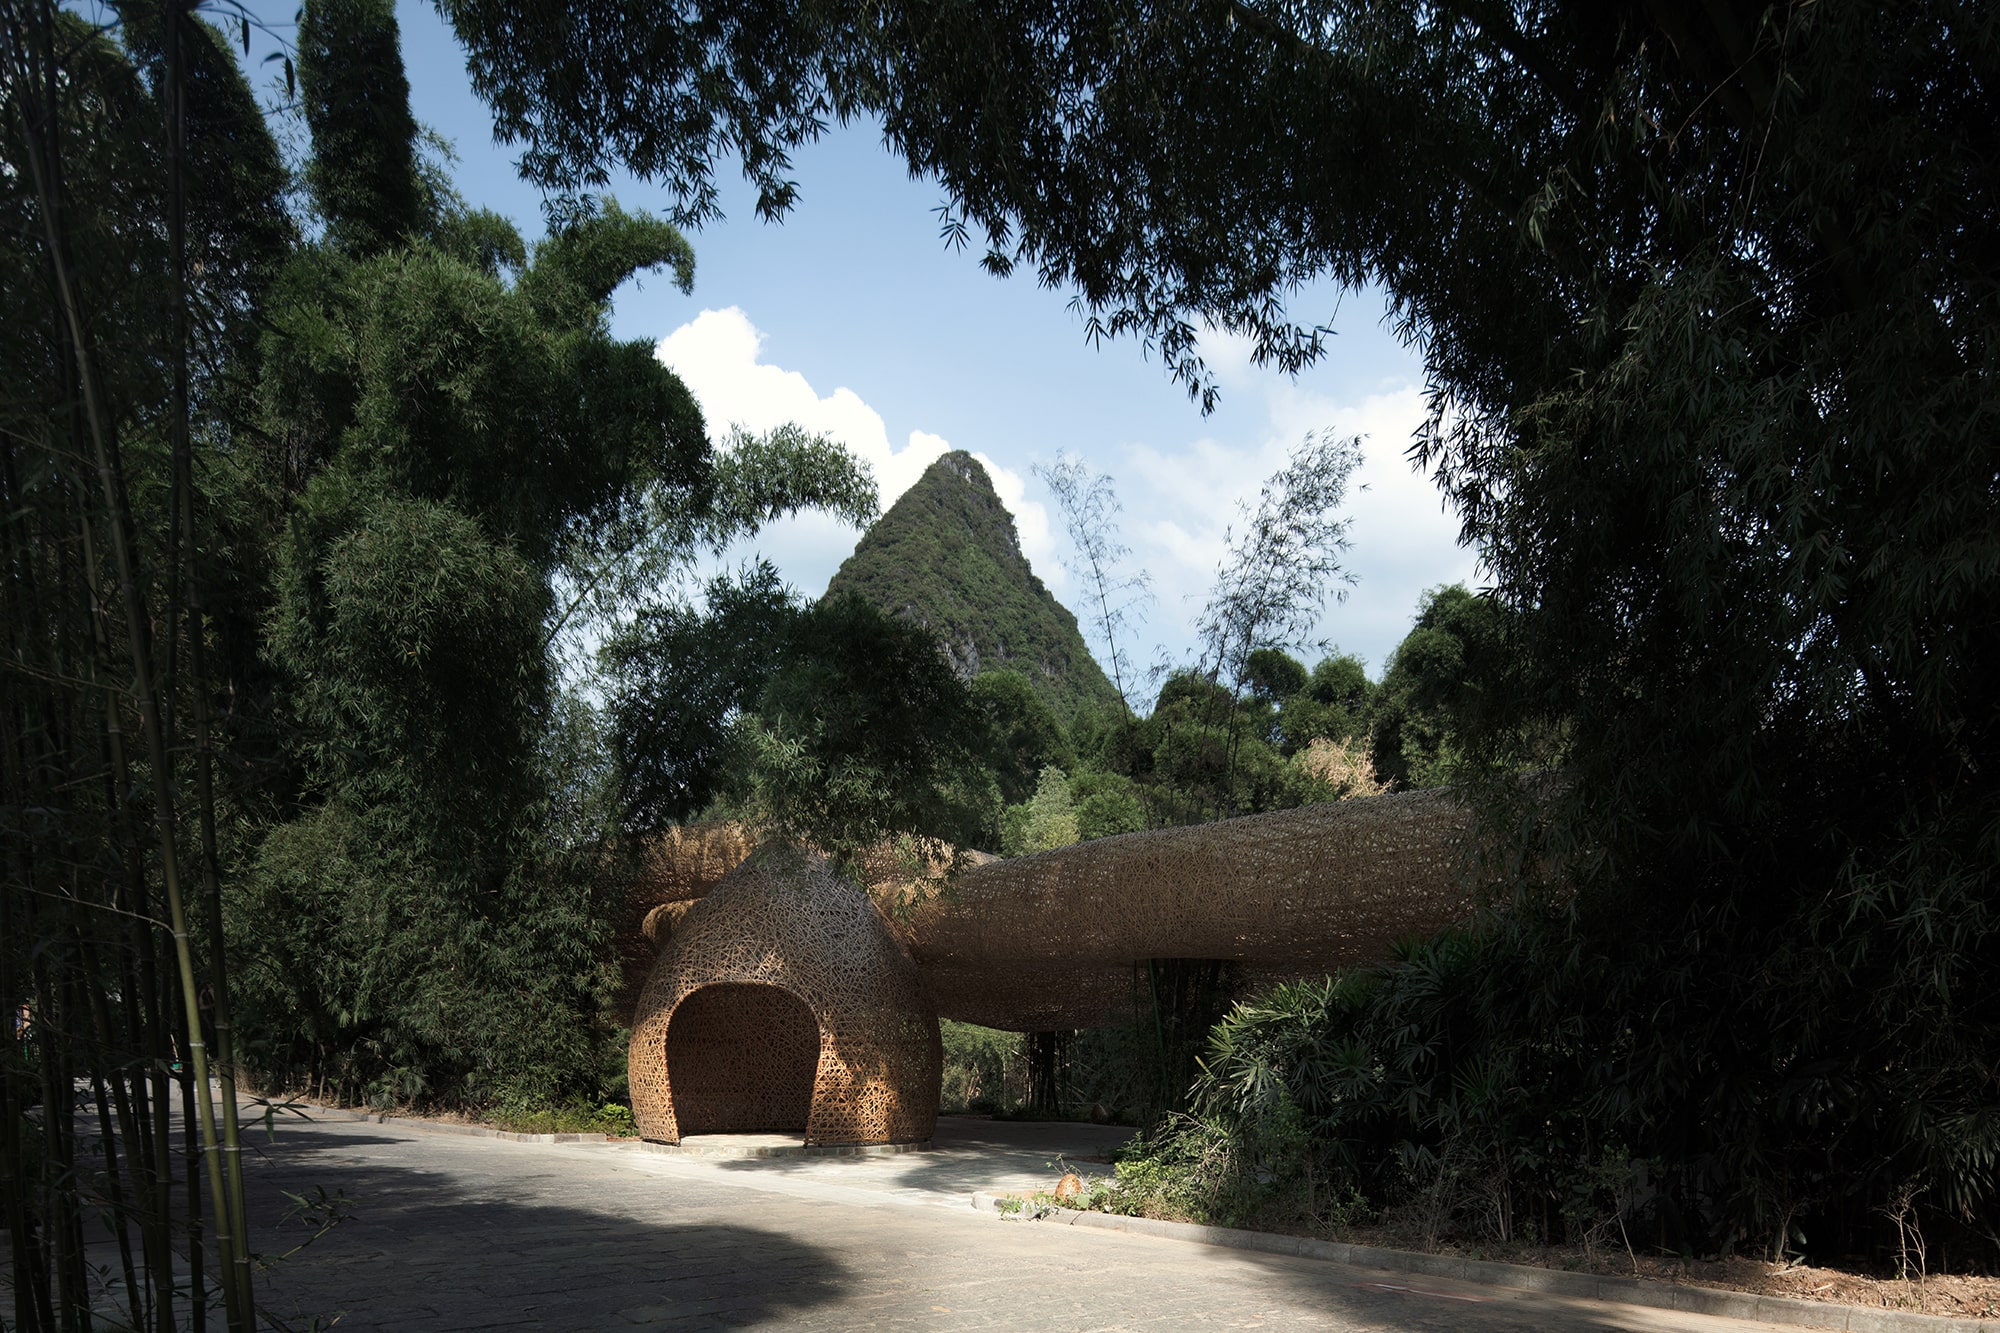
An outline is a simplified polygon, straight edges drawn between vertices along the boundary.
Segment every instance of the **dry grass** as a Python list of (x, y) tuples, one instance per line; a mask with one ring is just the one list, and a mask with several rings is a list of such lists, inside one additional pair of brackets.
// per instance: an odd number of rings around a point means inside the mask
[[(1875, 1276), (1856, 1271), (1799, 1264), (1782, 1264), (1741, 1257), (1704, 1261), (1665, 1256), (1631, 1255), (1617, 1245), (1586, 1250), (1578, 1246), (1487, 1245), (1475, 1246), (1440, 1243), (1431, 1252), (1540, 1267), (1678, 1283), (1780, 1297), (1953, 1317), (1994, 1319), (2000, 1328), (2000, 1276), (1935, 1275), (1907, 1280)], [(1350, 1243), (1420, 1250), (1407, 1234), (1380, 1227), (1344, 1230), (1333, 1238)]]
[[(1874, 1276), (1863, 1272), (1798, 1264), (1782, 1264), (1740, 1257), (1706, 1261), (1628, 1253), (1621, 1247), (1544, 1246), (1525, 1243), (1468, 1245), (1445, 1241), (1428, 1247), (1406, 1229), (1389, 1225), (1315, 1230), (1296, 1227), (1273, 1227), (1275, 1231), (1364, 1246), (1430, 1253), (1529, 1266), (1690, 1285), (1779, 1297), (1958, 1318), (1992, 1319), (2000, 1331), (2000, 1276), (1937, 1275), (1908, 1280)], [(1051, 1191), (1020, 1192), (1013, 1196), (1039, 1206), (1057, 1206)], [(1197, 1220), (1149, 1206), (1140, 1215), (1182, 1222)], [(1109, 1200), (1087, 1188), (1079, 1197), (1085, 1206), (1104, 1206)]]

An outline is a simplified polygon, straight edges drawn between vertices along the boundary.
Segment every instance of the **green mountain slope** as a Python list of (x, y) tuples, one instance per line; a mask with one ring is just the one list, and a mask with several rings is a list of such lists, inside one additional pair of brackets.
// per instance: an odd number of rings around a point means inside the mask
[(961, 674), (970, 678), (986, 670), (1009, 669), (1022, 673), (1059, 718), (1068, 723), (1085, 704), (1113, 711), (1120, 707), (1116, 691), (1086, 647), (1073, 614), (1050, 594), (1021, 552), (1015, 527), (980, 463), (966, 452), (952, 452), (939, 459), (866, 533), (831, 581), (828, 594), (851, 591), (893, 613), (908, 616), (936, 631)]

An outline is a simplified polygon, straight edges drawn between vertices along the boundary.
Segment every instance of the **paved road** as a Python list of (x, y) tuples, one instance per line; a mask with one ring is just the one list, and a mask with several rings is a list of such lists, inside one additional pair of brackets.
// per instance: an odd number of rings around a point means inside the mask
[[(634, 1145), (525, 1144), (441, 1135), (363, 1122), (292, 1123), (262, 1150), (249, 1173), (260, 1252), (281, 1252), (303, 1236), (300, 1223), (283, 1221), (284, 1191), (344, 1193), (352, 1218), (269, 1273), (261, 1299), (269, 1311), (304, 1329), (316, 1314), (343, 1330), (600, 1330), (634, 1326), (1098, 1330), (1271, 1329), (1377, 1330), (1738, 1331), (1770, 1327), (1408, 1277), (1320, 1262), (997, 1218), (969, 1207), (970, 1190), (1050, 1182), (1045, 1144), (1023, 1127), (945, 1122), (938, 1152), (874, 1158), (703, 1161), (644, 1152)], [(1102, 1147), (1107, 1131), (1078, 1128), (1074, 1148)]]

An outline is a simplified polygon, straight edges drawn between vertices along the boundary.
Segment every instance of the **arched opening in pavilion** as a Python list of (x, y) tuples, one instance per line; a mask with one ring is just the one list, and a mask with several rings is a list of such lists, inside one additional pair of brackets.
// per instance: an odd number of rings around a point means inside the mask
[(764, 984), (722, 983), (703, 986), (686, 995), (670, 1017), (665, 1042), (673, 1111), (681, 1135), (727, 1133), (794, 1132), (804, 1135), (810, 1115), (821, 1046), (819, 1025), (805, 1003), (785, 989)]

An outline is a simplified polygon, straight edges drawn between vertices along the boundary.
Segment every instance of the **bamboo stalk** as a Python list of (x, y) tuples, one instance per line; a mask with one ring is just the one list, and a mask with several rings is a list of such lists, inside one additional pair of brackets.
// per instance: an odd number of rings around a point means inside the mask
[[(208, 1065), (176, 843), (177, 820), (171, 785), (171, 763), (150, 656), (150, 622), (130, 545), (132, 528), (121, 463), (112, 450), (89, 339), (68, 259), (60, 218), (59, 145), (50, 144), (47, 161), (32, 122), (42, 117), (53, 127), (59, 114), (52, 89), (44, 108), (23, 107), (31, 126), (23, 138), (25, 161), (38, 204), (60, 312), (76, 370), (98, 482), (109, 521), (113, 561), (120, 588), (137, 704), (150, 772), (163, 888), (169, 911), (186, 1032), (190, 1079), (186, 1094), (199, 1125), (201, 1156), (221, 1212), (224, 1181), (214, 1111), (208, 1088)], [(44, 73), (53, 79), (53, 8), (45, 1), (35, 7)], [(18, 61), (26, 48), (19, 9), (7, 4), (8, 55)], [(10, 80), (17, 89), (36, 86), (32, 70), (15, 69)], [(199, 1251), (190, 1246), (191, 1262)]]
[(103, 1149), (111, 1207), (111, 1223), (117, 1240), (129, 1315), (136, 1325), (142, 1304), (130, 1233), (131, 1209), (121, 1177), (121, 1163), (118, 1145), (121, 1139), (129, 1143), (133, 1136), (123, 1105), (118, 1106), (116, 1127), (111, 1096), (103, 1070), (112, 1063), (113, 1039), (109, 1007), (98, 979), (102, 976), (101, 961), (81, 930), (76, 941), (85, 971), (84, 992), (88, 998), (98, 1054), (91, 1062), (92, 1091)]
[(201, 1192), (204, 1173), (195, 1170), (193, 1164), (199, 1156), (210, 1169), (206, 1174), (211, 1181), (216, 1177), (217, 1154), (207, 1151), (209, 1144), (198, 1121), (200, 1103), (208, 1100), (208, 1083), (204, 1079), (198, 1103), (195, 1077), (189, 1064), (184, 1062), (180, 1082), (184, 1150), (190, 1166), (183, 1181), (187, 1200), (187, 1249), (190, 1326), (194, 1333), (204, 1333), (211, 1300), (210, 1286), (206, 1273), (205, 1216)]
[(88, 1313), (88, 1289), (78, 1290), (82, 1278), (80, 1244), (74, 1242), (76, 1165), (73, 1148), (73, 1086), (64, 1067), (65, 1043), (61, 1040), (63, 1015), (49, 973), (49, 953), (39, 953), (34, 968), (34, 990), (39, 1004), (35, 1018), (42, 1087), (42, 1123), (43, 1141), (41, 1195), (44, 1209), (44, 1247), (50, 1252), (44, 1263), (52, 1262), (55, 1290), (53, 1310), (55, 1326), (68, 1333), (78, 1328), (79, 1308)]
[[(146, 1162), (147, 1214), (142, 1230), (152, 1280), (150, 1313), (157, 1333), (172, 1333), (174, 1326), (173, 1260), (171, 1247), (172, 1172), (167, 1119), (166, 1069), (170, 1047), (160, 1018), (158, 973), (154, 932), (142, 923), (150, 916), (145, 877), (140, 858), (140, 833), (124, 793), (131, 789), (130, 769), (117, 693), (103, 692), (105, 742), (118, 821), (124, 832), (131, 901), (123, 905), (129, 910), (130, 948), (138, 970), (137, 985), (127, 985), (121, 998), (145, 1073), (133, 1080), (131, 1093), (140, 1134), (136, 1147)], [(111, 662), (110, 613), (99, 595), (102, 584), (89, 517), (81, 512), (78, 520), (93, 633), (99, 661)]]
[[(101, 689), (108, 837), (120, 830), (128, 891), (113, 881), (110, 906), (122, 933), (113, 942), (114, 953), (121, 961), (117, 991), (128, 1051), (112, 1075), (111, 1087), (120, 1134), (125, 1145), (147, 1277), (128, 1312), (136, 1329), (151, 1324), (155, 1287), (171, 1288), (172, 1266), (167, 1214), (162, 1210), (158, 1181), (161, 1164), (154, 1154), (146, 1084), (156, 1053), (141, 996), (150, 982), (140, 961), (147, 951), (151, 933), (140, 912), (144, 897), (143, 869), (138, 860), (138, 838), (122, 794), (130, 785), (116, 695)], [(82, 542), (92, 609), (93, 641), (101, 660), (108, 658), (97, 601), (94, 554), (85, 520)], [(107, 1033), (114, 1029), (110, 1007), (100, 992), (93, 988), (92, 999), (106, 1013), (100, 1024)]]
[[(9, 943), (36, 937), (39, 903), (24, 896), (18, 904), (12, 892), (0, 892), (0, 995), (7, 1007), (0, 1070), (0, 1202), (8, 1234), (13, 1283), (14, 1324), (25, 1333), (42, 1327), (34, 1297), (35, 1258), (30, 1246), (25, 1142), (22, 1132), (28, 1108), (25, 1033), (17, 1025), (17, 1004), (29, 1005), (29, 991), (16, 971), (15, 950)], [(33, 558), (18, 534), (28, 508), (20, 501), (13, 438), (10, 434), (0, 455), (0, 503), (9, 517), (4, 524), (8, 564), (17, 576), (0, 580), (0, 618), (12, 631), (17, 656), (25, 656), (25, 627), (34, 622), (21, 604), (33, 571)], [(0, 799), (6, 809), (25, 809), (29, 801), (26, 703), (17, 709), (13, 696), (0, 696)], [(7, 838), (2, 848), (7, 884), (27, 882), (27, 840)]]
[(220, 1083), (223, 1188), (215, 1190), (216, 1239), (229, 1328), (249, 1330), (255, 1326), (254, 1292), (247, 1239), (235, 1081), (232, 1021), (214, 817), (213, 766), (203, 612), (194, 514), (190, 424), (185, 151), (185, 72), (180, 48), (187, 11), (182, 0), (166, 0), (164, 20), (169, 199), (168, 230), (174, 293), (172, 434), (174, 519), (184, 560), (183, 610), (186, 617), (191, 705), (195, 724), (195, 764), (202, 892), (209, 935), (212, 1030), (216, 1043), (215, 1070)]
[[(15, 1001), (29, 1002), (30, 991), (14, 973), (12, 950), (0, 949), (0, 992), (10, 1005), (6, 1020), (6, 1067), (0, 1070), (0, 1201), (5, 1208), (14, 1281), (14, 1323), (21, 1333), (41, 1333), (53, 1320), (44, 1316), (39, 1249), (30, 1243), (28, 1202), (31, 1183), (26, 1174), (25, 1145), (22, 1134), (28, 1103), (20, 1103), (17, 1091), (25, 1084), (24, 1033), (16, 1029)], [(25, 792), (24, 756), (18, 751), (22, 738), (12, 708), (0, 713), (0, 775), (10, 796)], [(27, 910), (18, 912), (14, 895), (0, 892), (0, 940), (31, 938), (38, 927), (19, 917), (39, 914), (39, 906), (30, 900), (19, 904)], [(8, 849), (9, 874), (25, 877), (24, 849), (11, 844)]]

